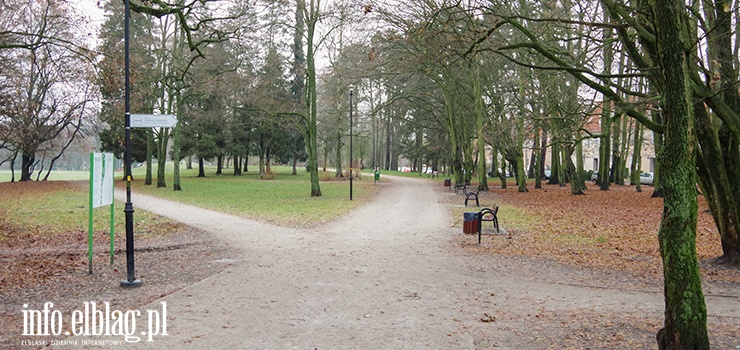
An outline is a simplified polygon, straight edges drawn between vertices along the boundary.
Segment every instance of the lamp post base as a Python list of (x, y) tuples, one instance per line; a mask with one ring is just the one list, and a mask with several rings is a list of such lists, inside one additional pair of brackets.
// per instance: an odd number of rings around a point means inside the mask
[(143, 283), (141, 280), (137, 279), (133, 281), (124, 280), (126, 281), (120, 281), (120, 287), (126, 289), (131, 289), (141, 287)]

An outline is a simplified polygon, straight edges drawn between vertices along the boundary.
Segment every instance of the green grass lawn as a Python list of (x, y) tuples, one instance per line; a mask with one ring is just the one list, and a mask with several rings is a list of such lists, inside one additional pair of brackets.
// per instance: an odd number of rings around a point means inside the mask
[[(82, 180), (89, 179), (89, 171), (57, 171), (55, 170), (50, 173), (48, 180), (53, 181), (67, 181)], [(0, 170), (0, 182), (8, 182), (12, 179), (12, 175), (10, 170)], [(15, 179), (17, 182), (21, 175), (18, 169), (15, 172)], [(41, 173), (39, 180), (42, 180), (46, 174), (45, 171)], [(35, 180), (38, 173), (34, 172), (31, 179)]]
[[(197, 169), (182, 170), (181, 177), (182, 191), (172, 191), (172, 170), (171, 164), (167, 166), (166, 188), (156, 188), (156, 168), (154, 172), (154, 185), (144, 185), (144, 169), (140, 168), (133, 171), (135, 179), (131, 185), (135, 191), (197, 206), (287, 226), (302, 226), (325, 222), (347, 213), (374, 195), (373, 179), (369, 175), (353, 181), (353, 201), (349, 201), (349, 180), (336, 180), (329, 174), (322, 174), (321, 178), (333, 180), (320, 182), (322, 197), (311, 197), (309, 176), (305, 169), (299, 169), (298, 175), (292, 175), (291, 167), (273, 167), (274, 179), (262, 180), (256, 172), (256, 167), (250, 168), (251, 172), (238, 176), (233, 176), (233, 169), (224, 169), (224, 175), (215, 175), (215, 167), (206, 167), (206, 177), (197, 178)], [(132, 199), (135, 207), (135, 197)]]
[[(57, 181), (35, 182), (21, 183), (0, 183), (0, 227), (7, 231), (0, 235), (0, 239), (6, 234), (11, 234), (15, 232), (45, 234), (66, 234), (76, 232), (87, 232), (89, 215), (89, 199), (87, 182), (67, 182)], [(140, 232), (154, 233), (162, 230), (161, 225), (170, 221), (144, 211), (137, 211), (137, 226)], [(108, 232), (110, 220), (110, 206), (94, 209), (94, 231), (99, 232)], [(115, 201), (114, 214), (115, 230), (120, 233), (125, 229), (124, 220), (123, 203)]]
[[(233, 176), (233, 169), (225, 169), (223, 175), (215, 175), (215, 167), (206, 167), (206, 178), (197, 178), (197, 169), (182, 169), (181, 183), (183, 191), (172, 191), (172, 163), (167, 163), (166, 188), (156, 188), (156, 165), (154, 169), (154, 185), (144, 186), (145, 168), (141, 167), (132, 170), (135, 179), (132, 184), (134, 191), (207, 208), (287, 226), (304, 226), (328, 221), (349, 212), (374, 195), (373, 177), (365, 175), (353, 181), (353, 201), (349, 201), (349, 179), (334, 179), (333, 173), (320, 174), (322, 197), (311, 197), (309, 176), (305, 169), (299, 169), (297, 176), (291, 174), (291, 167), (273, 167), (274, 179), (262, 180), (255, 172), (257, 167), (251, 167), (252, 171), (241, 176)], [(1, 212), (20, 227), (56, 233), (83, 230), (87, 230), (88, 191), (86, 183), (90, 172), (53, 171), (49, 180), (82, 181), (64, 186), (52, 185), (58, 181), (2, 184), (16, 190), (22, 187), (23, 203), (5, 198)], [(108, 216), (107, 209), (96, 209), (95, 230), (105, 229)], [(117, 230), (123, 226), (122, 203), (117, 202), (115, 211)], [(137, 225), (142, 221), (149, 221), (153, 216), (138, 210), (136, 215)], [(10, 181), (10, 171), (1, 171), (0, 182)], [(122, 172), (116, 172), (116, 179), (122, 178)], [(123, 186), (125, 182), (118, 180), (118, 186)], [(133, 201), (136, 207), (135, 195)]]

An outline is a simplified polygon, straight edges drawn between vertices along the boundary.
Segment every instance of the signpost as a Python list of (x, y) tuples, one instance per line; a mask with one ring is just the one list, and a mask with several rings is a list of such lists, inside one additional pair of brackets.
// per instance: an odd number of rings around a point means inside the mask
[(143, 128), (166, 127), (173, 127), (176, 125), (177, 121), (176, 117), (171, 114), (131, 114), (131, 127), (136, 128)]
[(89, 216), (88, 239), (88, 260), (89, 274), (92, 274), (93, 238), (93, 209), (102, 206), (110, 205), (110, 264), (112, 265), (114, 261), (114, 209), (113, 194), (114, 188), (113, 184), (114, 172), (114, 162), (112, 153), (90, 153), (90, 169)]
[(130, 0), (124, 0), (124, 58), (125, 92), (124, 97), (125, 111), (125, 143), (124, 162), (126, 185), (126, 199), (124, 211), (125, 215), (126, 237), (127, 275), (127, 279), (119, 283), (122, 288), (134, 288), (142, 286), (142, 281), (136, 278), (135, 273), (134, 248), (134, 220), (133, 216), (134, 210), (131, 198), (131, 183), (132, 179), (131, 166), (130, 133), (131, 128), (173, 127), (177, 121), (174, 115), (168, 114), (154, 115), (156, 114), (130, 114), (130, 54), (129, 49), (130, 43)]

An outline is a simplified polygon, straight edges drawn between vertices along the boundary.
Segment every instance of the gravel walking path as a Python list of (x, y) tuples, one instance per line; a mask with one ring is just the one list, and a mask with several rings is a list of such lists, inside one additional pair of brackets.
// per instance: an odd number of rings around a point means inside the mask
[[(134, 193), (135, 207), (162, 215), (207, 231), (243, 252), (225, 271), (156, 301), (141, 309), (158, 309), (161, 301), (167, 301), (168, 333), (145, 345), (156, 348), (232, 349), (446, 349), (503, 348), (542, 349), (593, 344), (593, 348), (609, 348), (610, 340), (621, 344), (634, 338), (636, 348), (654, 347), (655, 323), (631, 324), (643, 319), (662, 320), (663, 305), (661, 290), (624, 290), (571, 279), (569, 272), (527, 261), (463, 253), (450, 243), (460, 234), (449, 219), (449, 205), (440, 200), (445, 194), (435, 191), (427, 181), (387, 176), (388, 181), (375, 200), (347, 215), (321, 227), (302, 229), (284, 228)], [(712, 322), (740, 324), (740, 299), (732, 296), (707, 298)]]

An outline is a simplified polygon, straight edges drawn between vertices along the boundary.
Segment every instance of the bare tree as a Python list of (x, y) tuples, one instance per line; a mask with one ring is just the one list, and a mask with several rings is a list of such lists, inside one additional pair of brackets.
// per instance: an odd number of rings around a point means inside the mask
[[(0, 66), (0, 74), (4, 83), (0, 113), (0, 139), (19, 152), (22, 160), (20, 181), (30, 181), (37, 155), (44, 150), (59, 146), (62, 153), (78, 134), (84, 122), (90, 120), (94, 109), (92, 102), (98, 98), (98, 93), (92, 82), (92, 68), (89, 52), (81, 46), (86, 41), (77, 34), (84, 31), (71, 19), (77, 17), (66, 3), (54, 1), (7, 3), (24, 15), (17, 16), (18, 20), (10, 23), (3, 19), (1, 23), (11, 27), (1, 29), (5, 36), (10, 38), (0, 53), (3, 57)], [(62, 137), (67, 141), (59, 142)]]

